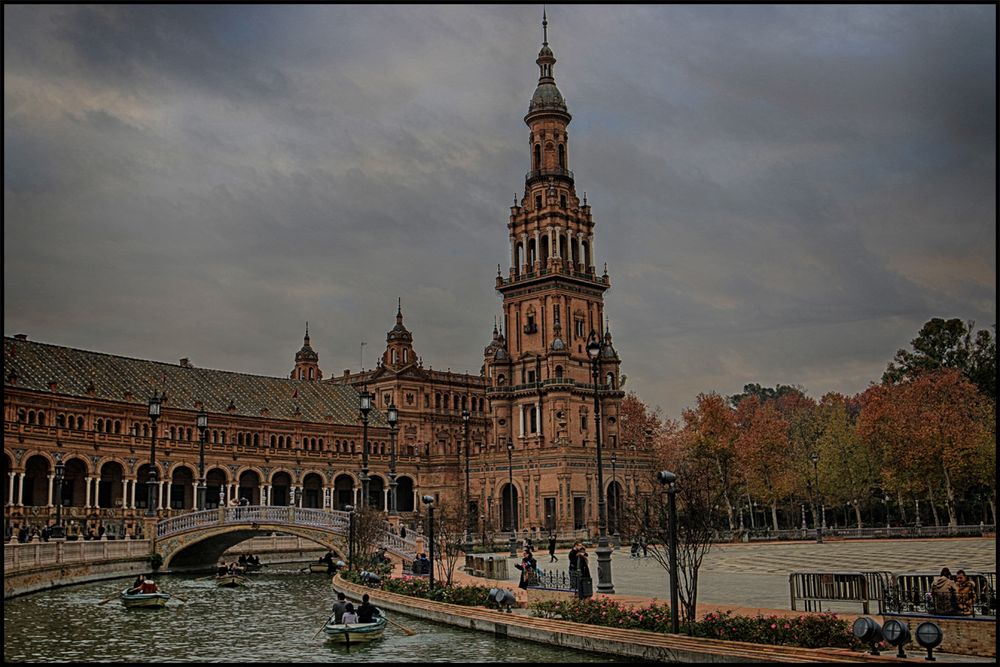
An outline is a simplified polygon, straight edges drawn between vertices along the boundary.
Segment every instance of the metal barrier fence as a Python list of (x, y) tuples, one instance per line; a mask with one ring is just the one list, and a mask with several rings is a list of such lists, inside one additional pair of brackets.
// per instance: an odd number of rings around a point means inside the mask
[(973, 592), (935, 592), (932, 584), (938, 573), (902, 573), (894, 575), (891, 586), (884, 593), (880, 608), (883, 613), (926, 613), (940, 615), (980, 616), (995, 617), (997, 612), (995, 581), (995, 572), (967, 572), (967, 577), (973, 585)]
[(467, 572), (472, 575), (491, 579), (508, 580), (507, 560), (503, 557), (495, 557), (491, 556), (487, 557), (471, 555), (466, 555), (466, 563), (465, 567)]
[[(996, 525), (983, 523), (954, 526), (912, 526), (853, 528), (824, 528), (822, 532), (825, 538), (831, 537), (845, 539), (948, 537), (979, 537), (996, 534)], [(803, 529), (785, 529), (776, 531), (758, 528), (758, 529), (738, 531), (720, 531), (714, 536), (715, 541), (721, 542), (742, 541), (778, 541), (815, 540), (817, 536), (815, 528)]]
[(534, 572), (529, 578), (527, 587), (533, 589), (557, 590), (577, 592), (579, 581), (578, 577), (570, 576), (567, 572), (550, 570), (551, 571), (542, 571), (541, 576)]
[(864, 614), (869, 614), (872, 601), (878, 603), (878, 613), (913, 613), (970, 616), (996, 616), (995, 572), (968, 572), (967, 576), (974, 586), (974, 593), (936, 595), (931, 587), (937, 573), (893, 573), (886, 571), (856, 571), (852, 572), (796, 572), (789, 575), (791, 610), (798, 610), (800, 602), (804, 611), (823, 611), (823, 603), (854, 602), (861, 605)]

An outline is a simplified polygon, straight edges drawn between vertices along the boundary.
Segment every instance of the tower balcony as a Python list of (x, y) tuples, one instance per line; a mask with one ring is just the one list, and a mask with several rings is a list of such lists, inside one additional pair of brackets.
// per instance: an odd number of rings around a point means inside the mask
[(572, 170), (556, 167), (554, 168), (532, 170), (526, 173), (525, 180), (529, 181), (536, 178), (551, 176), (557, 176), (567, 178), (571, 180), (575, 179)]
[(605, 289), (610, 288), (610, 278), (606, 275), (600, 276), (596, 275), (595, 266), (588, 267), (587, 271), (578, 271), (575, 267), (580, 265), (564, 260), (557, 259), (535, 270), (516, 273), (511, 273), (510, 277), (506, 279), (497, 275), (496, 286), (498, 290), (508, 287), (556, 277), (569, 278), (575, 281), (581, 281), (591, 286), (599, 286)]

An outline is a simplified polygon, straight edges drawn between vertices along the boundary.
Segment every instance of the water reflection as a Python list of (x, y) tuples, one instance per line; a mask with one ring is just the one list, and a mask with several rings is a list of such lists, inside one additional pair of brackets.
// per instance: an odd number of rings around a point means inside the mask
[(189, 576), (155, 576), (161, 589), (175, 596), (163, 609), (125, 609), (117, 598), (101, 606), (97, 603), (131, 583), (131, 577), (66, 587), (4, 601), (4, 662), (100, 662), (389, 662), (584, 662), (609, 661), (609, 657), (464, 630), (397, 614), (390, 617), (417, 633), (411, 637), (389, 624), (383, 640), (349, 647), (328, 642), (320, 631), (335, 597), (326, 575), (299, 574), (296, 569), (270, 570), (255, 576), (246, 588), (218, 588), (213, 581)]

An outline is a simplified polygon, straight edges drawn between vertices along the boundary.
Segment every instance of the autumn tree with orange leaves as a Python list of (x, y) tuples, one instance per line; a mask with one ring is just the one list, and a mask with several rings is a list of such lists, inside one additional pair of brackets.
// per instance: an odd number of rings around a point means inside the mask
[(862, 397), (862, 409), (858, 419), (858, 432), (869, 446), (881, 452), (883, 478), (896, 488), (909, 490), (926, 486), (932, 499), (935, 488), (943, 495), (950, 526), (957, 526), (956, 495), (975, 485), (985, 485), (989, 490), (989, 502), (995, 520), (995, 453), (996, 447), (992, 405), (962, 373), (953, 368), (923, 373), (910, 381), (895, 385), (872, 386)]

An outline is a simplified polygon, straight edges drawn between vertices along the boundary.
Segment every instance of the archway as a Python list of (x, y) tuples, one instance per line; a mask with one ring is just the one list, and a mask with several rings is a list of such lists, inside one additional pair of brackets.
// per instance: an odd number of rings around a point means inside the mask
[(23, 484), (21, 504), (25, 506), (43, 506), (48, 505), (48, 478), (50, 467), (48, 460), (44, 456), (36, 455), (28, 459), (25, 466), (25, 478)]
[(409, 477), (404, 476), (397, 478), (397, 512), (414, 512), (414, 481)]
[(170, 488), (170, 508), (178, 510), (183, 509), (192, 509), (194, 506), (194, 473), (189, 467), (178, 467), (173, 471)]
[(287, 506), (290, 502), (290, 491), (292, 482), (291, 475), (286, 472), (277, 472), (272, 478), (270, 493), (270, 500), (269, 504), (273, 506)]
[(341, 509), (346, 505), (352, 505), (354, 501), (354, 481), (352, 477), (345, 474), (341, 474), (336, 478), (334, 486), (335, 496), (335, 505), (334, 509)]
[(369, 478), (369, 505), (375, 509), (382, 510), (386, 509), (385, 502), (385, 494), (386, 484), (382, 477), (376, 475)]
[(87, 470), (83, 461), (78, 458), (72, 458), (66, 461), (62, 489), (63, 506), (82, 507), (85, 505), (86, 497), (86, 484)]
[(322, 509), (323, 480), (320, 475), (316, 473), (308, 473), (303, 480), (303, 494), (301, 506), (307, 508)]
[(213, 468), (206, 473), (206, 509), (213, 509), (218, 507), (220, 503), (225, 504), (224, 491), (226, 484), (227, 477), (225, 471), (219, 468)]
[(103, 508), (110, 508), (121, 507), (124, 493), (124, 470), (121, 464), (117, 462), (111, 461), (102, 465), (98, 489), (97, 506)]
[(519, 525), (518, 516), (519, 507), (518, 504), (518, 492), (516, 487), (506, 482), (503, 487), (501, 497), (502, 502), (501, 507), (501, 530), (506, 531), (517, 530)]
[(246, 470), (240, 475), (239, 479), (238, 498), (242, 499), (245, 498), (250, 505), (260, 505), (260, 479), (258, 473), (252, 470)]

